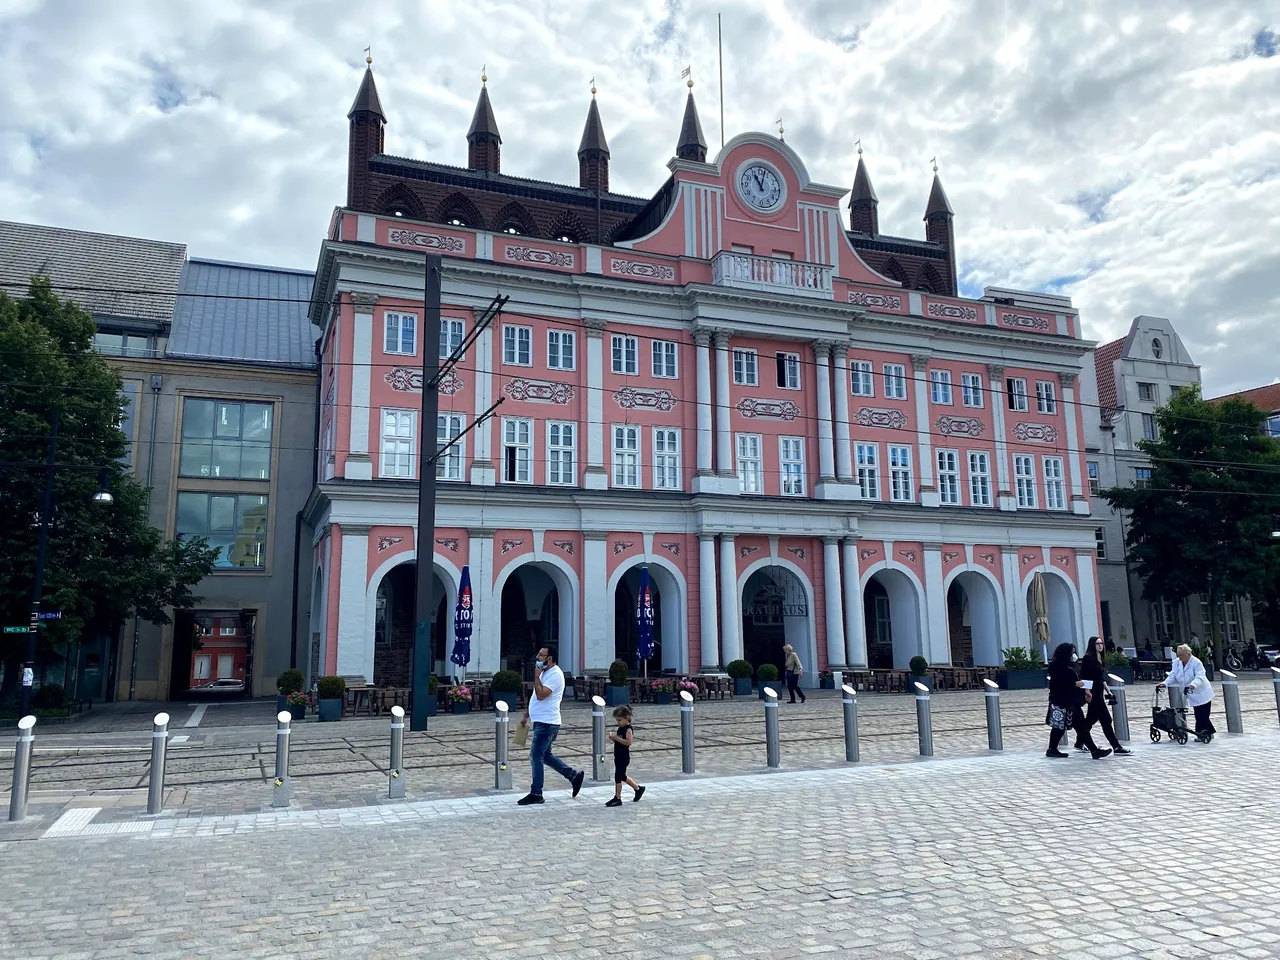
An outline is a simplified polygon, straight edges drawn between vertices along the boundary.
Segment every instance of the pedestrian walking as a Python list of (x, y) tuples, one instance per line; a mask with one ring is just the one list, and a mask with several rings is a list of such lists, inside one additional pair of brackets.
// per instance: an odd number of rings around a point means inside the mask
[(565, 687), (564, 673), (556, 663), (556, 649), (545, 645), (537, 652), (533, 682), (534, 689), (524, 716), (525, 722), (532, 721), (530, 756), (532, 780), (529, 794), (519, 800), (518, 805), (543, 804), (544, 766), (549, 766), (571, 783), (573, 798), (579, 794), (586, 771), (576, 771), (553, 754), (552, 749), (561, 725), (561, 704)]
[(632, 712), (628, 706), (619, 706), (613, 710), (613, 716), (618, 723), (617, 731), (608, 735), (614, 746), (614, 766), (615, 796), (605, 804), (609, 807), (616, 807), (622, 804), (621, 794), (623, 785), (630, 786), (634, 792), (633, 802), (639, 802), (644, 794), (646, 788), (636, 783), (627, 773), (630, 760), (630, 749), (633, 744)]
[(1111, 713), (1108, 705), (1111, 695), (1105, 691), (1106, 672), (1102, 660), (1105, 645), (1101, 639), (1095, 636), (1090, 638), (1089, 646), (1080, 664), (1080, 676), (1083, 681), (1092, 681), (1092, 697), (1088, 703), (1082, 727), (1077, 730), (1075, 749), (1080, 750), (1088, 749), (1083, 740), (1083, 732), (1091, 733), (1094, 724), (1100, 725), (1104, 736), (1116, 755), (1128, 755), (1133, 752), (1122, 745), (1115, 734)]
[[(1045, 722), (1051, 729), (1046, 757), (1057, 759), (1068, 758), (1069, 754), (1059, 750), (1059, 745), (1068, 728), (1083, 726), (1083, 714), (1080, 708), (1090, 700), (1090, 692), (1084, 689), (1085, 681), (1079, 678), (1073, 665), (1075, 649), (1072, 643), (1062, 643), (1055, 648), (1048, 667), (1049, 693), (1049, 705)], [(1086, 728), (1080, 735), (1095, 760), (1110, 755), (1111, 749), (1100, 750), (1096, 746)]]
[(1182, 687), (1186, 696), (1187, 704), (1193, 708), (1195, 720), (1195, 732), (1198, 737), (1216, 734), (1216, 728), (1212, 722), (1210, 714), (1214, 691), (1212, 684), (1207, 677), (1203, 663), (1193, 655), (1190, 645), (1182, 644), (1177, 649), (1175, 658), (1172, 663), (1169, 676), (1160, 684), (1166, 687)]
[(790, 644), (785, 644), (783, 649), (785, 657), (784, 666), (784, 674), (786, 683), (790, 696), (789, 703), (794, 704), (799, 694), (801, 704), (807, 702), (806, 696), (799, 686), (801, 676), (803, 672), (803, 666), (798, 656)]

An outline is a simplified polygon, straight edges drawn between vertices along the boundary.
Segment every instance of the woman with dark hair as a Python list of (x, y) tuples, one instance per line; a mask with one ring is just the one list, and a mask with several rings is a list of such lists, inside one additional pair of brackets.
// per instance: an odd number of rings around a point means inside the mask
[(1092, 682), (1091, 696), (1085, 715), (1083, 725), (1077, 728), (1075, 749), (1080, 750), (1088, 749), (1083, 739), (1085, 733), (1091, 733), (1094, 724), (1100, 724), (1103, 734), (1116, 755), (1128, 755), (1132, 752), (1120, 744), (1114, 730), (1111, 714), (1104, 693), (1106, 673), (1102, 660), (1104, 641), (1095, 636), (1090, 638), (1089, 645), (1081, 661), (1080, 676), (1082, 680)]
[(1061, 643), (1055, 649), (1048, 667), (1049, 695), (1049, 706), (1045, 723), (1052, 728), (1046, 757), (1057, 759), (1066, 758), (1070, 755), (1057, 749), (1067, 729), (1073, 727), (1080, 731), (1081, 740), (1090, 750), (1094, 759), (1100, 759), (1111, 754), (1111, 749), (1101, 750), (1096, 747), (1087, 729), (1083, 729), (1083, 717), (1080, 707), (1091, 700), (1090, 693), (1083, 689), (1084, 681), (1079, 679), (1073, 666), (1075, 651), (1074, 645), (1070, 643)]

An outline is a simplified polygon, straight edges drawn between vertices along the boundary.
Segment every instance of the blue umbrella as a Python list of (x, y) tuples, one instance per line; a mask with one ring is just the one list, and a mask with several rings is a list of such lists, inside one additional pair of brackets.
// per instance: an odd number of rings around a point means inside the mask
[(465, 678), (465, 668), (470, 659), (470, 639), (473, 628), (473, 598), (469, 570), (469, 566), (463, 566), (455, 613), (455, 643), (450, 658), (451, 662), (463, 668), (462, 674)]
[(637, 600), (637, 624), (638, 634), (637, 651), (638, 659), (645, 662), (644, 674), (647, 678), (647, 661), (652, 658), (654, 651), (653, 629), (655, 613), (648, 568), (646, 566), (641, 568), (640, 583)]

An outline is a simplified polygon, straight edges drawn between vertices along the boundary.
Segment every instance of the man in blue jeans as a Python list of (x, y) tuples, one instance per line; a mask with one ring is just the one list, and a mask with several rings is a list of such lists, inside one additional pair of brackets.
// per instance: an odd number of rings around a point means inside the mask
[(551, 752), (561, 724), (560, 706), (565, 687), (565, 676), (555, 661), (555, 649), (550, 647), (543, 647), (538, 651), (533, 682), (534, 691), (524, 718), (533, 724), (530, 752), (532, 782), (529, 794), (518, 801), (519, 805), (543, 804), (544, 765), (549, 766), (569, 781), (572, 787), (572, 796), (577, 797), (585, 777), (585, 771), (575, 771)]

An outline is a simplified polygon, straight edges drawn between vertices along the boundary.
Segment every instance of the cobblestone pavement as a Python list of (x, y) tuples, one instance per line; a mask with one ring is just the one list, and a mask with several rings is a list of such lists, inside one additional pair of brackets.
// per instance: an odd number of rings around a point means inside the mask
[(107, 825), (141, 832), (95, 834), (92, 825), (69, 826), (63, 837), (0, 845), (7, 891), (0, 903), (0, 957), (47, 958), (361, 958), (365, 957), (796, 958), (827, 953), (861, 957), (946, 958), (1262, 958), (1280, 956), (1280, 865), (1266, 839), (1271, 832), (1280, 732), (1269, 729), (1241, 737), (1142, 751), (1128, 759), (1048, 761), (1032, 752), (654, 783), (642, 803), (606, 809), (606, 788), (587, 788), (577, 800), (552, 791), (544, 808), (517, 808), (512, 795), (404, 803), (393, 806), (145, 821)]

